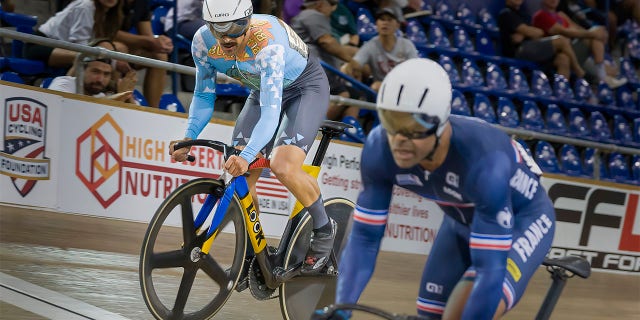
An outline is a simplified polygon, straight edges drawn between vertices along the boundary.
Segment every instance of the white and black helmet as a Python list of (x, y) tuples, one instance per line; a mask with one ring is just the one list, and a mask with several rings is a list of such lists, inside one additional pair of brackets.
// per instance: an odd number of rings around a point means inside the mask
[[(410, 113), (419, 124), (426, 128), (428, 133), (440, 136), (450, 115), (452, 92), (451, 82), (447, 73), (437, 62), (422, 58), (415, 58), (403, 62), (393, 68), (384, 79), (377, 97), (377, 109), (382, 110)], [(379, 112), (380, 118), (384, 117), (385, 112)], [(381, 119), (383, 123), (391, 123)]]
[(244, 34), (248, 28), (251, 17), (253, 13), (253, 8), (251, 0), (205, 0), (203, 4), (203, 19), (207, 24), (209, 28), (215, 37), (220, 38), (227, 36), (232, 38), (236, 38)]

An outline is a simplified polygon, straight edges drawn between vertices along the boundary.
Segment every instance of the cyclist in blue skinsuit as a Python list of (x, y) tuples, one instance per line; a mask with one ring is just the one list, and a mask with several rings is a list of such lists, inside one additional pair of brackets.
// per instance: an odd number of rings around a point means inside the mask
[[(289, 26), (274, 16), (254, 14), (251, 0), (205, 0), (203, 6), (203, 19), (207, 23), (196, 32), (192, 44), (192, 53), (196, 68), (196, 85), (189, 111), (188, 125), (184, 139), (195, 139), (212, 117), (216, 93), (216, 73), (220, 72), (240, 81), (252, 90), (236, 122), (232, 137), (234, 146), (242, 150), (239, 156), (231, 156), (223, 166), (233, 177), (247, 172), (249, 163), (257, 157), (270, 156), (272, 171), (276, 176), (308, 210), (313, 220), (313, 234), (302, 271), (309, 273), (316, 272), (326, 264), (335, 236), (335, 222), (329, 220), (325, 211), (317, 180), (302, 170), (302, 165), (310, 148), (314, 141), (329, 104), (329, 85), (325, 74), (317, 58), (309, 56), (307, 46)], [(261, 169), (251, 171), (248, 180), (255, 203), (258, 203), (255, 188)], [(173, 150), (174, 140), (170, 145), (170, 153), (175, 161), (186, 161), (188, 149)], [(281, 120), (286, 117), (287, 121), (283, 124)]]
[(539, 181), (540, 170), (520, 145), (500, 130), (481, 120), (450, 115), (451, 85), (445, 70), (433, 61), (425, 59), (411, 59), (395, 67), (384, 79), (377, 101), (378, 114), (382, 125), (372, 129), (363, 148), (361, 170), (363, 188), (357, 199), (353, 227), (340, 262), (336, 303), (356, 303), (372, 275), (386, 224), (394, 185), (405, 188), (437, 203), (445, 213), (442, 223), (423, 271), (417, 302), (417, 313), (430, 319), (490, 319), (501, 316), (515, 305), (522, 296), (530, 279), (543, 260), (551, 246), (555, 228), (555, 213), (551, 202)]

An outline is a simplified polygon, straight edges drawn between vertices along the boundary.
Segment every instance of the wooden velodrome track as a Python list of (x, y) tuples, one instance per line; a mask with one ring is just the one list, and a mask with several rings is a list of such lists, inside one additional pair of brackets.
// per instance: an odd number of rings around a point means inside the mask
[[(138, 257), (141, 241), (147, 226), (140, 223), (103, 219), (79, 215), (53, 213), (25, 208), (0, 205), (0, 289), (6, 289), (8, 279), (22, 279), (25, 287), (30, 284), (55, 292), (41, 295), (45, 306), (55, 305), (62, 295), (111, 314), (102, 318), (152, 319), (141, 297), (138, 280)], [(553, 314), (552, 319), (598, 320), (603, 319), (640, 319), (640, 277), (596, 272), (587, 280), (576, 278), (570, 280)], [(365, 292), (361, 302), (395, 312), (413, 314), (418, 283), (425, 256), (382, 252), (379, 257), (374, 279)], [(255, 301), (247, 290), (241, 293), (234, 293), (215, 319), (281, 319), (278, 300)], [(0, 292), (0, 319), (70, 319), (74, 317), (35, 311), (37, 303), (31, 303), (29, 296), (19, 298), (17, 304), (5, 290)], [(516, 308), (505, 319), (533, 319), (550, 282), (547, 272), (541, 268), (534, 277), (527, 293)], [(90, 315), (76, 319), (95, 319)]]

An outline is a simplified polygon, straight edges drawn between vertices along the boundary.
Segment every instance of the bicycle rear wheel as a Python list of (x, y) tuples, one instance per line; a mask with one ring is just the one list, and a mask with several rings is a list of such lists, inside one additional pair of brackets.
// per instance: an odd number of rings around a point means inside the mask
[(239, 279), (243, 267), (247, 241), (241, 207), (238, 199), (234, 197), (219, 228), (225, 232), (219, 232), (207, 255), (203, 255), (200, 251), (205, 240), (207, 228), (198, 232), (194, 226), (193, 204), (203, 201), (206, 196), (215, 194), (216, 189), (225, 187), (220, 181), (211, 179), (197, 179), (186, 183), (179, 187), (165, 199), (151, 220), (144, 238), (141, 253), (139, 272), (141, 288), (144, 300), (152, 315), (158, 319), (207, 319), (215, 315), (226, 302)]
[[(310, 318), (314, 310), (319, 309), (330, 304), (334, 304), (337, 278), (330, 276), (301, 276), (292, 279), (282, 284), (279, 288), (279, 298), (281, 311), (285, 320), (306, 320)], [(338, 226), (334, 247), (336, 258), (339, 262), (341, 252), (346, 244), (348, 232), (351, 228), (351, 217), (354, 207), (352, 202), (343, 198), (334, 198), (324, 201), (325, 209), (329, 217), (336, 221)], [(298, 226), (292, 237), (288, 251), (285, 256), (284, 265), (285, 269), (289, 266), (302, 262), (306, 254), (312, 230), (311, 217), (307, 214)]]

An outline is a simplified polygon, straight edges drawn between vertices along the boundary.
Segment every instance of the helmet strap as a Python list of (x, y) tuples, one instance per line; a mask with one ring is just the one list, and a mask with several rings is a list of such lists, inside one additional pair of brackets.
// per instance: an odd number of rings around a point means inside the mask
[(433, 148), (430, 152), (425, 158), (425, 159), (429, 161), (433, 161), (433, 157), (439, 145), (440, 139), (440, 137), (437, 133), (436, 135), (435, 134), (436, 138), (435, 144)]

